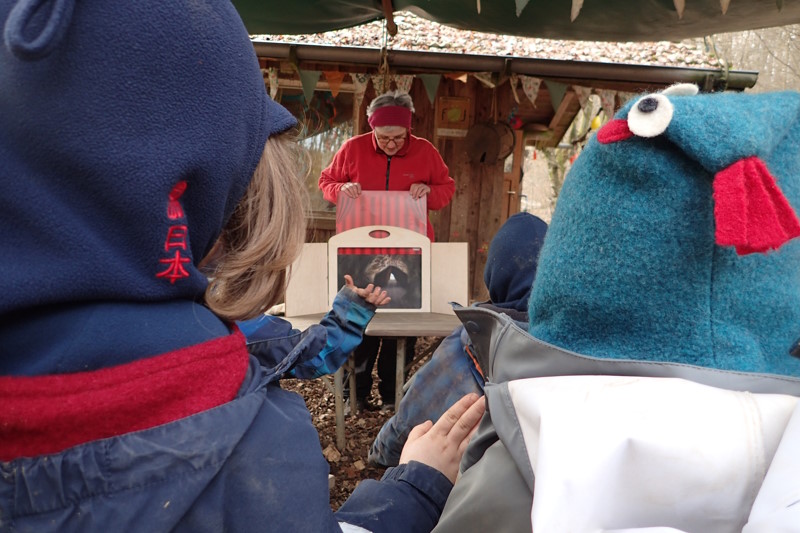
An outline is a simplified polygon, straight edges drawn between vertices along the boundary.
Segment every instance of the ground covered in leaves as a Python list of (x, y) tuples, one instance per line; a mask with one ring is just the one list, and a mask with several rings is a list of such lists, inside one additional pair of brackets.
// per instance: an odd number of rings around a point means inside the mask
[[(335, 510), (339, 508), (353, 491), (358, 483), (365, 479), (380, 479), (386, 469), (370, 465), (367, 461), (368, 451), (383, 424), (392, 416), (393, 412), (369, 411), (361, 411), (356, 415), (345, 416), (345, 427), (346, 445), (344, 449), (338, 449), (336, 442), (335, 406), (332, 384), (329, 388), (321, 378), (315, 380), (286, 380), (282, 382), (284, 388), (297, 392), (304, 398), (311, 415), (313, 423), (319, 433), (322, 450), (330, 466), (330, 471), (334, 478), (334, 484), (331, 490), (331, 507)], [(416, 344), (416, 360), (424, 360), (438, 339), (421, 337)], [(377, 405), (377, 375), (373, 372), (374, 382), (372, 400)], [(410, 376), (419, 363), (410, 367)]]

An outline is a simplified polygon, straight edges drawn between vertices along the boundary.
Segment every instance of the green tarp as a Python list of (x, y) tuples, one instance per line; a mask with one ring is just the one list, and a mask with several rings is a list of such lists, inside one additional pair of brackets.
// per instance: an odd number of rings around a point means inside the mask
[[(800, 23), (800, 3), (796, 0), (666, 0), (393, 0), (394, 11), (406, 10), (433, 21), (456, 28), (502, 34), (567, 40), (638, 41), (677, 40), (720, 33)], [(239, 0), (233, 0), (251, 34), (296, 34), (315, 33), (350, 27), (384, 18), (380, 2), (372, 0)]]

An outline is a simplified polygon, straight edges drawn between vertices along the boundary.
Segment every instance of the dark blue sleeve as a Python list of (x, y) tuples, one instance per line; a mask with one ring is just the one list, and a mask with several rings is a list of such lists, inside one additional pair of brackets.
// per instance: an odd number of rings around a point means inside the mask
[(335, 514), (337, 520), (361, 527), (375, 533), (385, 533), (430, 532), (437, 523), (453, 485), (441, 472), (429, 466), (415, 461), (388, 469), (381, 480), (365, 480), (360, 483), (350, 497)]
[(483, 394), (482, 383), (476, 380), (474, 365), (465, 351), (463, 342), (469, 338), (461, 336), (465, 327), (459, 326), (453, 333), (444, 339), (435, 351), (430, 360), (415, 373), (394, 415), (383, 425), (371, 447), (369, 454), (369, 461), (385, 466), (394, 466), (399, 463), (400, 455), (410, 432), (415, 426), (429, 420), (435, 423), (449, 408), (465, 395), (471, 393)]

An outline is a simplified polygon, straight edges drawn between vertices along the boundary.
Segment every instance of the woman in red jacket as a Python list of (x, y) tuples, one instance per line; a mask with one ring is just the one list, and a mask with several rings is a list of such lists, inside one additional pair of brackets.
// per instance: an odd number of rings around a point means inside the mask
[[(413, 99), (406, 93), (391, 91), (376, 97), (368, 106), (367, 115), (372, 131), (353, 137), (344, 143), (327, 168), (322, 171), (319, 182), (324, 198), (336, 204), (341, 193), (357, 199), (363, 190), (409, 191), (414, 200), (426, 196), (428, 209), (439, 210), (448, 204), (455, 190), (455, 185), (447, 167), (437, 149), (428, 140), (410, 134), (413, 110)], [(371, 371), (378, 356), (379, 338), (365, 337), (362, 343), (355, 351), (357, 386), (357, 397), (361, 406), (367, 407), (366, 400), (370, 394), (372, 383)], [(379, 392), (385, 406), (394, 404), (396, 340), (383, 339), (381, 350), (385, 355), (379, 359), (378, 371), (380, 379)], [(406, 345), (410, 352), (407, 357), (413, 356), (414, 338), (410, 338)], [(428, 219), (427, 237), (434, 241), (433, 227)]]

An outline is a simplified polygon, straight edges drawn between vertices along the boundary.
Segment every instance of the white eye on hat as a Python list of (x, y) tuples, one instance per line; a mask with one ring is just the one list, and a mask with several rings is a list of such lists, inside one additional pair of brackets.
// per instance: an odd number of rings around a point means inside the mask
[(659, 135), (665, 131), (671, 121), (675, 109), (666, 95), (679, 96), (692, 96), (698, 93), (698, 87), (693, 84), (683, 84), (676, 84), (659, 93), (644, 96), (638, 100), (628, 113), (627, 121), (630, 132), (640, 137), (651, 138)]
[(643, 97), (638, 100), (630, 110), (627, 118), (628, 126), (631, 132), (640, 137), (651, 138), (659, 135), (665, 131), (672, 119), (674, 110), (673, 106), (667, 97), (662, 94), (651, 94)]

